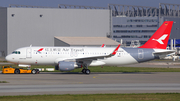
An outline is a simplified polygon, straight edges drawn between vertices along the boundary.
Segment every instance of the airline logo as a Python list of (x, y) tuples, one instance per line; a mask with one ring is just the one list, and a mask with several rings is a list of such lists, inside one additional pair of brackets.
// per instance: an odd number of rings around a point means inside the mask
[(162, 40), (165, 40), (168, 35), (169, 34), (165, 34), (158, 39), (151, 39), (156, 41), (160, 44), (164, 44)]
[(40, 48), (37, 52), (37, 53), (41, 53), (44, 48)]
[(41, 48), (38, 50), (39, 52), (43, 50), (43, 48)]

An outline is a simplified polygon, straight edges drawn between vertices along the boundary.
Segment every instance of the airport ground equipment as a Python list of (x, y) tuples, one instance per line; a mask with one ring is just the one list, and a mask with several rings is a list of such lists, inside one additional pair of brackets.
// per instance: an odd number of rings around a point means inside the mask
[(12, 68), (12, 67), (8, 65), (6, 66), (2, 66), (2, 73), (5, 74), (13, 73), (16, 74), (29, 73), (35, 74), (39, 74), (39, 70), (38, 69), (34, 69), (30, 70), (21, 68)]

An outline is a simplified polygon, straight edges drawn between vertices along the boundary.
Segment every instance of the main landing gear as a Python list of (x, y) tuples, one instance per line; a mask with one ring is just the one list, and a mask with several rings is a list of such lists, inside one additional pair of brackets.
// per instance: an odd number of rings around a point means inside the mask
[(82, 69), (82, 73), (86, 74), (90, 74), (90, 70), (88, 69)]
[(89, 70), (87, 65), (86, 64), (83, 66), (82, 73), (86, 74), (90, 74), (90, 70)]

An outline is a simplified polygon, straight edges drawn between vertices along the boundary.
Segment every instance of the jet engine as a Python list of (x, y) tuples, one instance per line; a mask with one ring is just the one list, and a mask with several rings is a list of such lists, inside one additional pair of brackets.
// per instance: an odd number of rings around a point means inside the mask
[(57, 70), (64, 71), (70, 71), (75, 69), (76, 68), (81, 68), (81, 64), (76, 62), (63, 61), (59, 61), (58, 63), (59, 64), (55, 66), (56, 71)]

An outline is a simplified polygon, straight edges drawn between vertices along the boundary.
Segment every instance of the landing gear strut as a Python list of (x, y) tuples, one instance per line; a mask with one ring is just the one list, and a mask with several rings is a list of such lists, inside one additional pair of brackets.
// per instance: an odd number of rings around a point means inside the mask
[(86, 74), (90, 74), (90, 70), (88, 68), (87, 64), (84, 64), (82, 71), (82, 73)]

